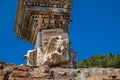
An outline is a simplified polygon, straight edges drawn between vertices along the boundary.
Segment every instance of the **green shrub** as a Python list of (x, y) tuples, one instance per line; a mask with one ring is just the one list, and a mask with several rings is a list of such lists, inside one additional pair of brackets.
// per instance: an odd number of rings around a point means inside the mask
[(94, 56), (90, 58), (85, 59), (78, 62), (78, 66), (79, 68), (83, 68), (96, 67), (106, 68), (110, 67), (115, 68), (120, 68), (120, 54), (114, 54), (110, 53), (106, 55), (101, 54)]

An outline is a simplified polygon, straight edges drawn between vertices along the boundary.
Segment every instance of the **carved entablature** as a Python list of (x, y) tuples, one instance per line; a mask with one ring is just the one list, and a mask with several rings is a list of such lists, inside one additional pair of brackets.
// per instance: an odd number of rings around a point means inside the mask
[[(35, 20), (38, 27), (38, 28), (43, 29), (49, 29), (58, 28), (62, 28), (64, 29), (62, 30), (67, 31), (67, 27), (69, 26), (69, 15), (63, 14), (55, 14), (55, 13), (51, 15), (49, 14), (40, 13), (38, 14), (32, 14), (32, 18), (34, 18), (34, 20)], [(64, 28), (65, 26), (66, 28), (65, 30)]]
[(35, 44), (37, 35), (38, 32), (43, 29), (48, 29), (59, 28), (63, 29), (63, 31), (67, 32), (68, 30), (70, 19), (71, 12), (72, 0), (18, 0), (17, 14), (16, 15), (15, 29), (14, 29), (18, 37), (24, 39), (28, 40), (30, 43)]
[(26, 3), (28, 5), (39, 6), (46, 7), (50, 7), (59, 8), (63, 8), (70, 9), (72, 4), (72, 0), (26, 0), (25, 4)]
[(68, 30), (70, 19), (71, 12), (72, 0), (18, 0), (17, 12), (16, 16), (15, 27), (14, 29), (18, 37), (22, 39), (26, 39), (29, 42), (35, 45), (35, 49), (33, 50), (29, 50), (27, 54), (23, 57), (27, 60), (27, 65), (30, 66), (46, 66), (44, 65), (51, 66), (60, 66), (72, 68), (74, 65), (76, 60), (75, 59), (76, 55), (74, 55), (74, 53), (70, 51), (70, 45)]

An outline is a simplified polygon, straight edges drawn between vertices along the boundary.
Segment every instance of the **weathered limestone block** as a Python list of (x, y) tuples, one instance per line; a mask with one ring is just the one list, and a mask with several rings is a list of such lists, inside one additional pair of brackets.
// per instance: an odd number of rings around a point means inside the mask
[[(54, 36), (50, 38), (46, 47), (46, 52), (43, 56), (43, 59), (42, 64), (45, 65), (52, 65), (67, 61), (69, 60), (68, 57), (69, 56), (64, 56), (64, 54), (68, 54), (69, 53), (65, 53), (65, 45), (63, 45), (68, 43), (64, 43), (66, 42), (63, 40), (62, 41), (62, 36)], [(67, 39), (66, 41), (67, 42)]]
[(16, 77), (9, 77), (9, 79), (7, 80), (30, 80), (28, 78)]
[(0, 80), (4, 80), (4, 76), (0, 76)]
[(120, 74), (118, 74), (116, 78), (116, 79), (120, 79)]
[[(37, 47), (39, 48), (37, 54), (39, 57), (36, 59), (39, 60), (38, 64), (43, 65), (52, 65), (61, 64), (59, 63), (67, 62), (69, 59), (69, 41), (68, 34), (63, 32), (61, 29), (51, 29), (49, 30), (44, 30), (40, 33), (37, 35), (39, 35), (38, 39), (40, 40), (36, 41), (38, 42), (37, 45), (38, 45)], [(41, 40), (41, 43), (39, 42), (38, 41)]]
[(89, 78), (86, 80), (104, 80), (101, 78), (97, 78), (93, 77), (95, 78)]
[(10, 76), (9, 75), (9, 80), (14, 80), (14, 78)]
[(14, 65), (13, 67), (12, 65), (12, 70), (16, 70), (23, 71), (28, 71), (28, 68), (25, 66), (24, 65), (20, 66)]
[(75, 60), (73, 59), (72, 54), (70, 51), (69, 38), (68, 34), (68, 30), (69, 24), (71, 20), (70, 19), (72, 3), (72, 0), (64, 0), (66, 1), (59, 0), (55, 1), (57, 0), (18, 0), (18, 4), (16, 17), (15, 28), (16, 35), (20, 38), (25, 39), (36, 46), (34, 50), (29, 50), (27, 54), (24, 58), (27, 60), (27, 65), (32, 66), (40, 66), (47, 65), (52, 66), (57, 65), (73, 67), (74, 66), (71, 66), (75, 64)]
[(4, 70), (0, 70), (0, 75), (3, 76), (8, 72)]
[(0, 80), (6, 80), (6, 76), (9, 74), (6, 73), (9, 73), (5, 70), (0, 70)]
[[(33, 72), (31, 74), (32, 78), (40, 78), (47, 76), (49, 76), (49, 69), (51, 69), (47, 66), (41, 66), (43, 67), (35, 68), (34, 68)], [(41, 80), (42, 79), (40, 79), (40, 80)]]
[[(36, 66), (47, 65), (51, 66), (53, 65), (62, 64), (67, 62), (67, 64), (69, 60), (70, 62), (70, 55), (71, 57), (72, 58), (72, 55), (74, 54), (70, 53), (69, 44), (69, 40), (68, 33), (66, 33), (61, 29), (50, 29), (46, 30), (42, 30), (42, 31), (38, 33), (36, 43), (36, 49), (32, 50), (29, 50), (27, 54), (24, 58), (27, 60), (27, 65), (32, 66)], [(74, 60), (72, 59), (71, 59), (71, 61)], [(72, 63), (71, 65), (73, 65)]]
[(33, 50), (29, 50), (27, 54), (27, 55), (24, 56), (24, 57), (27, 61), (27, 65), (32, 66), (36, 66), (36, 62), (37, 58), (36, 60), (37, 52), (37, 50), (35, 49)]
[(16, 75), (18, 77), (29, 77), (30, 73), (26, 72), (17, 72)]
[(30, 73), (21, 71), (16, 71), (14, 72), (13, 72), (9, 75), (12, 77), (29, 77)]

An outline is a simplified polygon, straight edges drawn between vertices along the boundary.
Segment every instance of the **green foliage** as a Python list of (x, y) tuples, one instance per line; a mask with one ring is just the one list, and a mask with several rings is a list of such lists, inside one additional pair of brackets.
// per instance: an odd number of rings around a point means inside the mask
[(120, 54), (114, 54), (110, 53), (106, 55), (101, 54), (94, 56), (90, 58), (85, 59), (78, 62), (78, 66), (79, 68), (83, 68), (96, 67), (106, 68), (110, 67), (115, 68), (120, 68)]

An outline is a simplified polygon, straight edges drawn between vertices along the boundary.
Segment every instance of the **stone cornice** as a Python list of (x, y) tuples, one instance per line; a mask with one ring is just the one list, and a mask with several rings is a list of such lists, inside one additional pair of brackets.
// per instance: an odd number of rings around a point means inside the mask
[[(55, 28), (61, 28), (65, 31), (69, 30), (68, 29), (70, 19), (71, 11), (71, 6), (72, 2), (67, 0), (64, 1), (60, 0), (51, 0), (53, 1), (49, 0), (18, 0), (18, 4), (17, 9), (15, 25), (14, 30), (15, 31), (17, 36), (22, 39), (26, 39), (28, 41), (33, 44), (35, 44), (36, 40), (36, 38), (37, 34), (40, 29)], [(39, 17), (42, 13), (43, 16), (41, 18)], [(46, 15), (50, 17), (48, 18), (44, 17), (47, 16)], [(42, 22), (41, 24), (41, 20), (43, 20)]]

